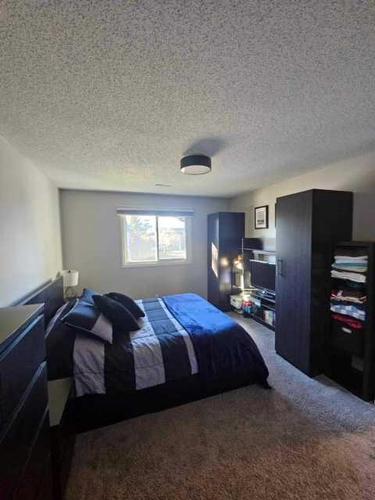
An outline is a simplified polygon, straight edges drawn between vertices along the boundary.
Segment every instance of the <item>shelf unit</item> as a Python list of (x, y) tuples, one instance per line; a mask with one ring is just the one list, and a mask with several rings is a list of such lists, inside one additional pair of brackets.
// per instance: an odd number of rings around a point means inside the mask
[(259, 250), (252, 248), (244, 248), (243, 247), (242, 252), (246, 252), (247, 251), (256, 254), (264, 256), (275, 256), (277, 252), (273, 251)]
[(265, 310), (271, 310), (275, 318), (276, 303), (276, 299), (265, 295), (260, 289), (250, 289), (249, 293), (252, 298), (259, 302), (259, 306), (250, 314), (246, 314), (244, 315), (250, 317), (259, 323), (273, 331), (275, 330), (275, 326), (274, 322), (271, 324), (264, 319), (264, 314)]
[[(249, 259), (256, 259), (268, 262), (276, 263), (276, 251), (263, 250), (261, 240), (244, 238), (242, 241), (241, 251), (243, 268), (243, 278), (244, 284), (248, 283), (250, 287), (244, 286), (243, 291), (248, 293), (253, 297), (253, 301), (258, 303), (258, 305), (254, 307), (254, 311), (250, 314), (246, 312), (244, 315), (253, 319), (264, 326), (274, 331), (275, 329), (275, 312), (276, 308), (275, 301), (275, 297), (270, 298), (270, 294), (264, 294), (265, 290), (255, 288), (251, 285), (248, 265)], [(265, 311), (271, 310), (273, 314), (273, 322), (271, 324), (265, 320)]]
[(244, 249), (246, 251), (251, 251), (255, 250), (259, 251), (263, 251), (263, 243), (261, 239), (257, 238), (242, 238), (241, 243), (241, 253), (244, 253)]
[[(342, 242), (336, 245), (336, 249), (357, 249), (363, 251), (363, 255), (368, 255), (368, 266), (366, 276), (366, 283), (363, 283), (362, 288), (367, 297), (365, 305), (365, 319), (363, 323), (363, 330), (356, 334), (350, 333), (338, 340), (334, 327), (334, 323), (332, 319), (329, 340), (329, 355), (327, 373), (332, 379), (366, 401), (373, 401), (375, 394), (375, 282), (375, 242), (356, 242)], [(332, 288), (336, 288), (345, 283), (342, 279), (332, 278)]]

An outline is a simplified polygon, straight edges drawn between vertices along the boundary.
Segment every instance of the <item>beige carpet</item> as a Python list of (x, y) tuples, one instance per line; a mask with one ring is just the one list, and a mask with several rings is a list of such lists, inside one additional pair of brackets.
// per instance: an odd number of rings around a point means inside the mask
[(273, 391), (267, 391), (255, 386), (248, 387), (151, 415), (147, 415), (78, 436), (73, 467), (68, 487), (67, 500), (149, 500), (233, 500), (252, 499), (339, 500), (375, 499), (375, 409), (323, 379), (311, 380), (296, 370), (273, 352), (273, 333), (251, 322), (247, 323), (270, 368)]

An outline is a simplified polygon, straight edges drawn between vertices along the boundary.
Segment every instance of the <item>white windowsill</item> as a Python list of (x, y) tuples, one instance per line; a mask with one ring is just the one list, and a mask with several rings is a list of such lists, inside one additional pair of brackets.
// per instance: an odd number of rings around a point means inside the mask
[(152, 262), (127, 263), (122, 263), (121, 268), (132, 268), (153, 267), (177, 266), (184, 266), (190, 264), (191, 264), (191, 259), (187, 259), (189, 260), (171, 260)]

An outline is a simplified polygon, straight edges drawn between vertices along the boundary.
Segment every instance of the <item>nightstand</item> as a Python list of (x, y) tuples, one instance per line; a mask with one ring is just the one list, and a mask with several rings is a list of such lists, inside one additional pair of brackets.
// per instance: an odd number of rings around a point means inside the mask
[(73, 380), (69, 378), (48, 381), (49, 408), (50, 416), (50, 424), (52, 459), (53, 489), (55, 500), (63, 500), (66, 486), (68, 480), (74, 448), (75, 438), (75, 433), (71, 426), (67, 409), (69, 400), (72, 394)]

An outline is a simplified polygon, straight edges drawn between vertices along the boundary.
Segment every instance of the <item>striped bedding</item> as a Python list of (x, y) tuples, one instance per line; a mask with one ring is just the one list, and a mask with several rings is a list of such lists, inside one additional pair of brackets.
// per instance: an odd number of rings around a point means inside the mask
[(77, 331), (74, 346), (73, 355), (74, 377), (77, 397), (89, 394), (103, 394), (128, 391), (139, 390), (162, 384), (166, 382), (190, 376), (198, 373), (198, 366), (194, 346), (188, 333), (169, 311), (162, 298), (137, 300), (136, 302), (145, 311), (145, 317), (139, 320), (140, 329), (133, 332), (114, 332), (114, 340), (112, 344), (104, 342), (97, 337)]
[(77, 397), (92, 394), (105, 394), (128, 393), (161, 385), (165, 383), (188, 379), (193, 376), (198, 376), (200, 387), (208, 389), (214, 386), (224, 387), (228, 381), (241, 381), (241, 384), (257, 383), (265, 387), (269, 387), (267, 382), (268, 370), (260, 353), (253, 339), (238, 323), (196, 294), (189, 293), (136, 301), (144, 311), (146, 316), (140, 321), (140, 329), (131, 333), (113, 328), (112, 343), (89, 333), (76, 329), (73, 353), (73, 370)]

